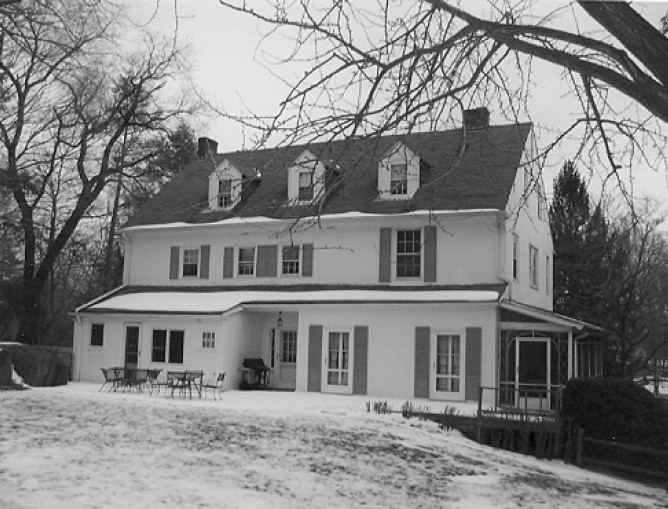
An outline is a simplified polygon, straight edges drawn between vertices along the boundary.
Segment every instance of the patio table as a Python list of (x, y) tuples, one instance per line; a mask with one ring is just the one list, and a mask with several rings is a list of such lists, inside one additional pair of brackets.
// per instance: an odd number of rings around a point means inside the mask
[(194, 388), (199, 398), (201, 398), (201, 388), (203, 376), (203, 371), (191, 370), (184, 371), (167, 371), (167, 385), (170, 390), (171, 388), (171, 397), (174, 397), (174, 392), (178, 390), (181, 395), (185, 398), (186, 392), (192, 400), (192, 389)]

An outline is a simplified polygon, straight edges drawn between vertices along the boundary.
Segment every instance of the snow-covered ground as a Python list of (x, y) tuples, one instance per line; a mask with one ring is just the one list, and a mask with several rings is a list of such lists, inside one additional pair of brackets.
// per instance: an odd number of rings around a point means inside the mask
[[(399, 414), (379, 415), (365, 412), (369, 398), (296, 393), (228, 391), (222, 401), (173, 399), (146, 394), (97, 392), (98, 385), (76, 383), (63, 387), (0, 392), (0, 508), (203, 508), (410, 507), (500, 508), (521, 507), (598, 508), (609, 507), (668, 507), (666, 491), (582, 470), (559, 461), (540, 460), (475, 444), (456, 433), (442, 431), (433, 423), (402, 419)], [(396, 411), (402, 401), (390, 401)], [(441, 410), (443, 405), (430, 405), (433, 411)]]

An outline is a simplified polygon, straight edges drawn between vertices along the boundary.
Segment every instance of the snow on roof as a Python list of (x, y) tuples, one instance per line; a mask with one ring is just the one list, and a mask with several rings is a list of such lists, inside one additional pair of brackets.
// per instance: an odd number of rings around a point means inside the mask
[(385, 290), (320, 290), (307, 292), (281, 291), (219, 291), (211, 292), (165, 291), (129, 293), (113, 296), (108, 299), (97, 302), (78, 311), (86, 312), (160, 314), (223, 314), (243, 305), (280, 304), (340, 304), (421, 303), (498, 302), (499, 292), (491, 290), (389, 291)]

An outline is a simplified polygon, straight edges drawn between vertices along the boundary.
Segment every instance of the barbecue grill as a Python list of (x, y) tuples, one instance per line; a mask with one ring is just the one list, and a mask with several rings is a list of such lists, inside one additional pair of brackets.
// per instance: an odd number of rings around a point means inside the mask
[(269, 382), (269, 368), (264, 362), (263, 358), (247, 358), (243, 360), (241, 372), (242, 374), (241, 389), (267, 389)]

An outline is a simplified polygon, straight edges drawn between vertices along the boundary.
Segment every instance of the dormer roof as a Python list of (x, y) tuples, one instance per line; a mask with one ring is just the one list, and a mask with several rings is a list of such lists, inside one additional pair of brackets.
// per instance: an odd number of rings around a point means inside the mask
[[(133, 217), (124, 226), (154, 225), (177, 222), (204, 223), (235, 217), (295, 218), (308, 215), (352, 212), (375, 213), (400, 213), (418, 210), (453, 210), (492, 209), (505, 210), (531, 129), (530, 123), (490, 127), (466, 132), (460, 129), (445, 131), (342, 140), (333, 142), (217, 154), (212, 158), (195, 161), (177, 175)], [(410, 148), (429, 168), (427, 178), (423, 177), (416, 193), (408, 200), (378, 200), (378, 162), (398, 141)], [(287, 171), (305, 150), (310, 150), (326, 168), (324, 200), (310, 205), (287, 206), (288, 200)], [(209, 175), (225, 158), (252, 183), (233, 212), (226, 209), (210, 213), (207, 203)], [(255, 177), (258, 172), (262, 175), (259, 180)]]

